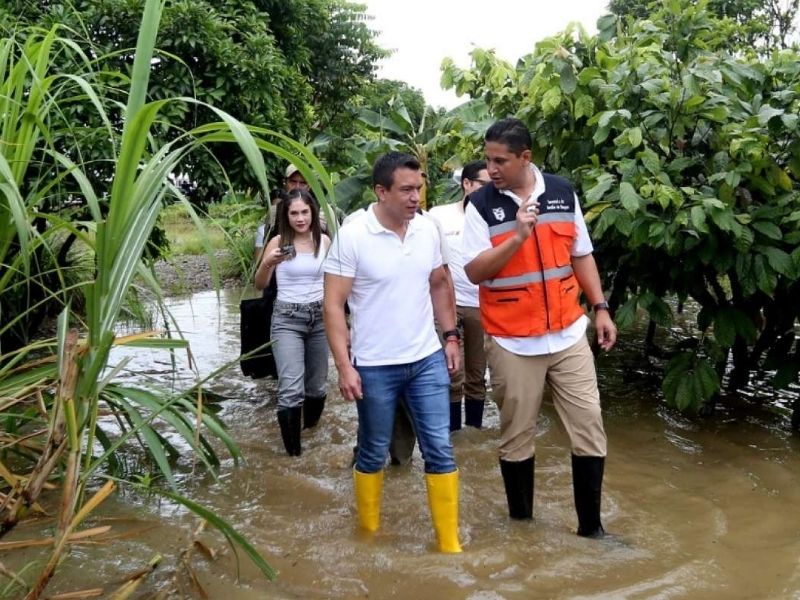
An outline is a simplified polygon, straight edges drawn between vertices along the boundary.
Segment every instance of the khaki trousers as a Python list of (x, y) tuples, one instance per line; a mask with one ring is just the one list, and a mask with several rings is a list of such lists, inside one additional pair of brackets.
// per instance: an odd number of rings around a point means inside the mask
[(461, 329), (460, 351), (462, 368), (451, 376), (450, 395), (450, 402), (460, 402), (462, 397), (477, 400), (485, 400), (486, 394), (485, 376), (486, 370), (486, 356), (484, 344), (484, 333), (480, 317), (480, 309), (476, 307), (457, 306), (457, 316)]
[(551, 388), (555, 408), (565, 428), (570, 441), (572, 454), (579, 456), (606, 456), (607, 444), (603, 425), (593, 356), (586, 337), (582, 336), (573, 346), (557, 353), (535, 356), (517, 355), (502, 348), (492, 338), (488, 340), (487, 356), (493, 376), (493, 392), (500, 409), (500, 436), (499, 459), (512, 462), (525, 460), (535, 455), (535, 441), (538, 414), (541, 406), (545, 383)]

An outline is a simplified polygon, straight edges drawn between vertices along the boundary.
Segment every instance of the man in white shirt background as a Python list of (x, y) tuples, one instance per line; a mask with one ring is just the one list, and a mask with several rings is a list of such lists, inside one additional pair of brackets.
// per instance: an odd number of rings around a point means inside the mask
[(462, 398), (464, 405), (464, 424), (481, 429), (486, 393), (485, 377), (486, 369), (486, 357), (484, 347), (484, 333), (480, 318), (478, 287), (469, 280), (464, 271), (462, 245), (465, 211), (470, 194), (490, 182), (485, 161), (477, 160), (466, 164), (461, 171), (462, 198), (456, 202), (431, 208), (430, 215), (438, 220), (442, 227), (447, 242), (450, 259), (449, 266), (454, 285), (458, 323), (461, 334), (462, 368), (451, 377), (450, 398), (450, 431), (461, 429), (462, 419)]

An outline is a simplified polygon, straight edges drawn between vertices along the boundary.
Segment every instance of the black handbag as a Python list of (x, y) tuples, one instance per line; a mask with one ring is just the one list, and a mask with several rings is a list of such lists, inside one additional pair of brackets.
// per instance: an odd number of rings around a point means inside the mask
[(269, 377), (277, 378), (277, 370), (271, 346), (262, 347), (270, 341), (271, 322), (275, 300), (277, 295), (276, 277), (274, 275), (260, 298), (249, 299), (240, 301), (240, 327), (241, 355), (253, 354), (240, 359), (240, 367), (243, 374), (254, 379)]

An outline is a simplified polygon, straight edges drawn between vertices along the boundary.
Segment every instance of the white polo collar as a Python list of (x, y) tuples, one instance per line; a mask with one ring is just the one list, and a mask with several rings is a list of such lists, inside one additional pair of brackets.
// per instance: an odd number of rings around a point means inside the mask
[[(374, 208), (378, 203), (371, 203), (366, 211), (366, 219), (365, 223), (368, 231), (373, 234), (379, 234), (383, 232), (391, 233), (396, 236), (396, 233), (385, 227), (380, 223), (375, 214)], [(407, 235), (419, 227), (416, 216), (408, 222), (408, 227), (405, 234)]]

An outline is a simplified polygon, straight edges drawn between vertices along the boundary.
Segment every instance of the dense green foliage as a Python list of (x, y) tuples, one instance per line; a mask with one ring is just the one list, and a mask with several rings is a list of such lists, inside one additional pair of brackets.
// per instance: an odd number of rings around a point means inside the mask
[[(209, 103), (253, 125), (269, 128), (297, 139), (309, 139), (313, 130), (345, 128), (351, 121), (347, 100), (363, 91), (372, 79), (376, 61), (386, 53), (375, 45), (362, 5), (342, 0), (259, 0), (245, 1), (173, 0), (165, 4), (148, 98), (188, 97)], [(100, 58), (99, 70), (126, 75), (130, 72), (138, 31), (138, 18), (145, 0), (78, 0), (71, 2), (12, 0), (0, 4), (0, 22), (6, 31), (25, 25), (36, 25), (49, 29), (54, 23), (73, 29), (73, 39), (88, 55)], [(183, 165), (187, 194), (201, 203), (218, 199), (227, 191), (227, 176), (238, 191), (259, 186), (240, 154), (223, 145), (210, 145), (208, 151), (192, 157)], [(84, 159), (96, 161), (100, 165), (95, 184), (108, 180), (107, 144), (88, 108), (75, 105), (65, 116), (65, 122), (88, 125), (80, 146)], [(163, 142), (216, 117), (200, 105), (185, 104), (167, 107), (160, 116), (165, 124), (153, 131)], [(274, 186), (280, 184), (285, 163), (268, 157), (266, 167)]]
[[(143, 388), (116, 380), (130, 359), (112, 352), (118, 346), (175, 352), (189, 347), (180, 337), (147, 330), (121, 336), (118, 328), (126, 297), (142, 281), (158, 299), (161, 292), (145, 257), (160, 210), (167, 201), (180, 201), (202, 230), (201, 221), (175, 181), (190, 157), (211, 145), (237, 148), (262, 193), (269, 193), (264, 155), (276, 155), (282, 163), (294, 162), (307, 178), (324, 209), (328, 211), (334, 187), (321, 164), (307, 148), (278, 131), (246, 125), (219, 108), (192, 98), (149, 95), (151, 77), (162, 62), (153, 62), (164, 0), (146, 0), (134, 15), (138, 33), (130, 72), (124, 76), (100, 72), (97, 65), (108, 65), (113, 58), (83, 53), (64, 28), (23, 28), (0, 39), (0, 295), (0, 336), (4, 336), (44, 302), (60, 305), (55, 336), (26, 343), (18, 339), (8, 344), (0, 337), (0, 418), (3, 423), (3, 443), (0, 455), (0, 537), (10, 531), (41, 501), (45, 488), (58, 488), (51, 555), (32, 583), (15, 579), (31, 599), (39, 598), (60, 563), (72, 534), (120, 482), (137, 474), (142, 482), (157, 479), (173, 489), (167, 494), (211, 523), (270, 579), (276, 575), (257, 551), (222, 519), (176, 492), (175, 465), (202, 467), (212, 475), (219, 465), (218, 453), (226, 452), (236, 461), (241, 454), (215, 414), (214, 399), (204, 392), (200, 378), (189, 389)], [(64, 287), (70, 279), (59, 258), (44, 264), (60, 243), (59, 255), (71, 237), (78, 240), (91, 268), (91, 277), (73, 280), (71, 294)], [(98, 176), (96, 161), (82, 153), (83, 131), (66, 116), (83, 113), (102, 131), (104, 177)], [(187, 130), (168, 130), (166, 115), (189, 114), (196, 108), (214, 115), (214, 119)], [(70, 186), (69, 206), (54, 212), (51, 201), (61, 186)], [(123, 449), (133, 447), (141, 460), (138, 474), (126, 469)], [(78, 310), (73, 298), (82, 300)]]
[[(427, 207), (453, 201), (460, 193), (460, 188), (452, 178), (453, 171), (482, 154), (482, 136), (491, 122), (486, 104), (480, 100), (467, 102), (447, 112), (426, 107), (419, 111), (409, 108), (404, 100), (407, 96), (401, 86), (397, 93), (388, 97), (385, 102), (363, 106), (359, 111), (352, 136), (344, 139), (333, 139), (329, 136), (322, 136), (315, 143), (316, 147), (326, 149), (333, 144), (339, 149), (342, 166), (342, 178), (335, 188), (338, 206), (348, 213), (375, 200), (371, 190), (371, 166), (377, 157), (386, 152), (395, 150), (409, 153), (418, 159), (426, 175), (426, 183), (422, 197), (422, 206)], [(410, 100), (418, 99), (415, 93)]]
[[(361, 93), (371, 95), (375, 61), (385, 53), (376, 46), (362, 5), (342, 0), (323, 0), (284, 2), (209, 2), (205, 0), (176, 0), (165, 3), (147, 94), (152, 101), (173, 97), (191, 98), (197, 102), (166, 103), (150, 132), (154, 144), (170, 143), (194, 127), (219, 119), (206, 105), (211, 104), (238, 119), (298, 139), (308, 139), (316, 128), (353, 133), (353, 110), (345, 100)], [(130, 78), (144, 0), (114, 0), (63, 2), (12, 0), (0, 4), (0, 30), (21, 39), (30, 34), (26, 26), (48, 29), (58, 24), (61, 39), (67, 40), (56, 48), (50, 59), (65, 73), (86, 75), (101, 92), (89, 100), (76, 82), (67, 77), (56, 79), (57, 93), (74, 96), (47, 114), (47, 131), (51, 147), (75, 163), (87, 166), (83, 172), (97, 193), (100, 213), (107, 213), (113, 177), (115, 145), (122, 126), (125, 92)], [(37, 246), (30, 261), (30, 277), (17, 277), (18, 286), (8, 286), (0, 302), (0, 345), (6, 352), (29, 342), (45, 318), (60, 311), (50, 292), (65, 287), (63, 277), (70, 274), (81, 277), (73, 259), (77, 234), (50, 238), (48, 245)], [(211, 142), (182, 161), (180, 171), (170, 175), (189, 199), (199, 205), (225, 196), (231, 189), (254, 197), (261, 184), (241, 153), (225, 144)], [(61, 215), (81, 221), (92, 218), (77, 180), (61, 176), (52, 156), (33, 155), (36, 168), (28, 170), (19, 182), (23, 195), (37, 191), (45, 180), (54, 183), (36, 204), (41, 216), (36, 225), (41, 233), (46, 227), (47, 215)], [(280, 185), (287, 159), (268, 153), (265, 157), (265, 174), (273, 187)], [(147, 251), (156, 257), (165, 250), (164, 232), (155, 227)], [(101, 104), (102, 111), (95, 110), (92, 101)], [(9, 314), (18, 318), (9, 325)], [(12, 250), (18, 240), (9, 239)], [(16, 113), (7, 114), (11, 123)]]
[(585, 214), (591, 226), (618, 323), (624, 327), (632, 322), (638, 309), (646, 310), (655, 325), (672, 325), (675, 311), (667, 299), (694, 300), (700, 307), (694, 327), (672, 351), (663, 386), (667, 401), (681, 409), (699, 408), (718, 394), (722, 380), (733, 390), (746, 384), (753, 371), (770, 370), (776, 387), (796, 381), (800, 364), (800, 349), (795, 332), (800, 316), (800, 69), (800, 54), (795, 50), (777, 51), (761, 58), (732, 48), (725, 23), (706, 10), (705, 3), (671, 0), (645, 20), (621, 22), (613, 14), (600, 19), (598, 37), (573, 29), (542, 42), (514, 68), (484, 50), (474, 51), (472, 70), (461, 70), (447, 63), (444, 78), (461, 93), (484, 98), (495, 116), (514, 114), (526, 121), (534, 136), (534, 159), (547, 169), (567, 175), (583, 193)]
[[(788, 47), (800, 4), (800, 0), (708, 0), (707, 6), (709, 11), (725, 22), (716, 23), (720, 28), (726, 30), (731, 45), (736, 48), (766, 51), (774, 49), (784, 49)], [(610, 0), (608, 8), (614, 14), (635, 19), (646, 19), (663, 4), (663, 0)]]

